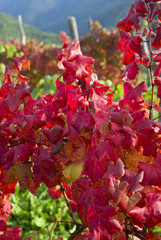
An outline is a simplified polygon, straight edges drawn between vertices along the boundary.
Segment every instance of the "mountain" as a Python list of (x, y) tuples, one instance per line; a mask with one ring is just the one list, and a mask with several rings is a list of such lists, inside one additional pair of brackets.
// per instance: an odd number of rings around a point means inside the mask
[(89, 18), (99, 21), (103, 27), (113, 28), (120, 19), (124, 17), (129, 7), (133, 0), (80, 0), (82, 1), (74, 0), (22, 0), (0, 0), (0, 11), (11, 15), (17, 18), (18, 15), (21, 14), (25, 23), (31, 24), (41, 30), (46, 31), (58, 33), (63, 30), (69, 34), (67, 18), (70, 16), (75, 16), (77, 21), (79, 33), (80, 36), (88, 34), (88, 22)]
[[(21, 42), (21, 36), (18, 20), (9, 15), (3, 14), (5, 13), (0, 13), (0, 39), (4, 41), (7, 41), (14, 38), (18, 38)], [(58, 44), (60, 43), (59, 38), (57, 34), (51, 33), (43, 32), (39, 30), (34, 27), (24, 24), (24, 30), (26, 34), (27, 40), (36, 39), (45, 43), (53, 43)]]

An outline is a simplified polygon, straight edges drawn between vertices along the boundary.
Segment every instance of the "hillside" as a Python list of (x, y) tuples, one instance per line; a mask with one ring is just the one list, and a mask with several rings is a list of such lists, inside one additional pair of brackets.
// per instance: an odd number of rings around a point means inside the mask
[[(17, 19), (16, 19), (9, 15), (3, 14), (5, 13), (0, 13), (0, 39), (4, 41), (7, 41), (14, 38), (19, 38), (17, 39), (21, 40), (21, 35), (18, 22)], [(59, 43), (59, 39), (57, 34), (51, 33), (43, 32), (39, 30), (34, 27), (24, 24), (24, 29), (26, 34), (27, 40), (36, 39), (40, 41), (42, 41), (46, 43), (53, 43), (57, 44)]]
[(117, 21), (124, 17), (130, 5), (134, 1), (130, 0), (83, 0), (79, 1), (73, 0), (22, 0), (4, 0), (6, 1), (0, 0), (0, 11), (10, 14), (16, 18), (20, 14), (22, 15), (25, 22), (34, 26), (41, 30), (46, 31), (58, 33), (63, 30), (69, 34), (69, 30), (67, 20), (68, 16), (75, 16), (77, 21), (80, 36), (88, 34), (88, 19), (91, 18), (100, 22), (103, 27), (111, 28), (115, 27)]

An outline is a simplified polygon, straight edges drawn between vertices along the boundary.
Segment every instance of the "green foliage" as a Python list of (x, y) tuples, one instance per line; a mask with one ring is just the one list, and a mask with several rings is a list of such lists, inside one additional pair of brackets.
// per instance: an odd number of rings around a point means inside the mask
[[(8, 221), (8, 227), (19, 226), (22, 228), (22, 239), (26, 239), (24, 237), (34, 232), (40, 232), (38, 240), (49, 240), (49, 233), (51, 234), (52, 229), (54, 226), (55, 222), (61, 213), (62, 213), (62, 217), (58, 219), (59, 221), (62, 219), (66, 221), (71, 221), (68, 210), (67, 208), (63, 213), (61, 211), (65, 208), (66, 204), (64, 199), (53, 200), (49, 195), (47, 191), (47, 187), (42, 183), (40, 187), (37, 191), (36, 196), (32, 195), (28, 190), (20, 188), (17, 184), (16, 189), (16, 193), (10, 196), (10, 200), (13, 207), (11, 214), (12, 214)], [(57, 239), (59, 237), (63, 237), (63, 239), (67, 239), (69, 236), (69, 231), (73, 232), (72, 224), (68, 223), (57, 223), (55, 230), (54, 229), (53, 239)], [(37, 233), (33, 235), (33, 240), (37, 235)], [(48, 225), (48, 227), (44, 227)]]
[(8, 57), (11, 58), (17, 53), (17, 50), (15, 46), (13, 45), (11, 45), (5, 44), (6, 52)]
[(14, 56), (22, 56), (23, 53), (19, 51), (19, 53), (15, 45), (13, 44), (9, 44), (2, 42), (0, 42), (0, 87), (1, 87), (4, 76), (6, 63), (7, 60), (7, 65), (8, 65)]
[(52, 94), (52, 95), (54, 94), (56, 89), (56, 85), (55, 83), (58, 76), (56, 73), (55, 76), (54, 74), (53, 76), (47, 75), (36, 84), (32, 91), (32, 93), (31, 93), (33, 98), (37, 98), (41, 97), (44, 93), (47, 94)]
[(111, 80), (107, 80), (103, 81), (105, 80), (100, 80), (100, 82), (110, 87), (112, 91), (113, 94), (114, 92), (113, 101), (116, 102), (122, 97), (123, 97), (124, 92), (123, 91), (123, 86), (124, 85), (120, 84), (115, 85)]

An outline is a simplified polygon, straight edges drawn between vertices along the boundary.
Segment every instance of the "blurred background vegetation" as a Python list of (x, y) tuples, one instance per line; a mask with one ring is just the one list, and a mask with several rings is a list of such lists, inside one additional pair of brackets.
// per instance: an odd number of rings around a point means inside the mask
[[(14, 38), (20, 39), (18, 40), (20, 41), (21, 39), (21, 35), (18, 22), (17, 19), (16, 19), (9, 15), (2, 13), (0, 13), (0, 39), (6, 42)], [(24, 30), (28, 41), (29, 40), (36, 39), (45, 43), (52, 44), (60, 44), (60, 40), (59, 39), (58, 34), (53, 33), (49, 32), (44, 32), (32, 26), (25, 24), (24, 25)]]

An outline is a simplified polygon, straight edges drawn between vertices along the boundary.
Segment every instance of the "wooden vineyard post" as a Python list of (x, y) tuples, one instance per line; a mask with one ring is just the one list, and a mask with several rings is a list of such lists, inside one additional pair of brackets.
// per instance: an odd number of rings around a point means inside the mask
[(73, 17), (68, 17), (68, 21), (70, 33), (72, 40), (75, 39), (79, 39), (79, 37), (77, 25), (75, 17), (71, 16)]
[(90, 18), (88, 21), (89, 31), (91, 31), (93, 23), (93, 20)]
[(18, 21), (19, 25), (22, 38), (22, 40), (21, 40), (23, 45), (26, 45), (26, 37), (25, 32), (23, 27), (22, 16), (20, 15), (18, 15)]

